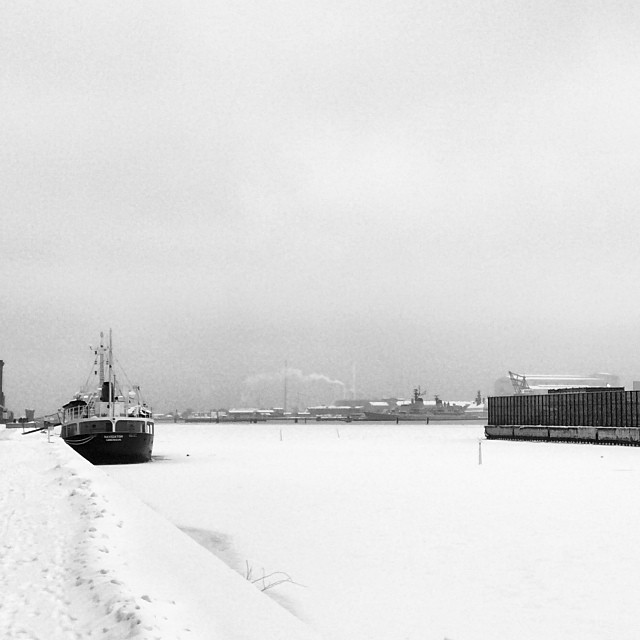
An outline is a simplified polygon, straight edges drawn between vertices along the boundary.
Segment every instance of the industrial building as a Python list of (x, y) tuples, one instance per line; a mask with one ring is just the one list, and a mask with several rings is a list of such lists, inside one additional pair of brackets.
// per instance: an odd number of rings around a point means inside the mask
[(505, 396), (519, 394), (545, 394), (551, 389), (594, 388), (619, 387), (620, 383), (617, 375), (605, 373), (596, 373), (588, 375), (551, 374), (520, 374), (509, 371), (509, 375), (495, 380), (494, 396)]

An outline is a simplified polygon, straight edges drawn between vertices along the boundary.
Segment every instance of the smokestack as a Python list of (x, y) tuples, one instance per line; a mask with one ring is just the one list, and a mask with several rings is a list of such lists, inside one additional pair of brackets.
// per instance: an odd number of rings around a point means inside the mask
[(5, 397), (3, 391), (3, 370), (4, 364), (5, 364), (3, 360), (0, 360), (0, 405), (1, 407), (5, 407)]
[(356, 364), (355, 361), (352, 365), (352, 398), (354, 401), (357, 397), (356, 392)]

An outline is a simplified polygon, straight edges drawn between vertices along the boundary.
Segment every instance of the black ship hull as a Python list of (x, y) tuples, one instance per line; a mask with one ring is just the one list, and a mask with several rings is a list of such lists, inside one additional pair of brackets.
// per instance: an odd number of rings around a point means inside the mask
[(154, 435), (150, 433), (124, 433), (108, 432), (69, 436), (64, 438), (65, 442), (90, 462), (94, 464), (116, 464), (146, 462), (151, 459)]

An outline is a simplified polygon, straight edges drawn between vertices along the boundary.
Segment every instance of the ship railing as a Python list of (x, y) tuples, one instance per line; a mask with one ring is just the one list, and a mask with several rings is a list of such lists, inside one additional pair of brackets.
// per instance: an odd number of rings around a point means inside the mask
[(111, 403), (98, 401), (91, 401), (88, 406), (88, 413), (86, 417), (106, 418), (111, 417), (118, 417), (126, 415), (125, 406), (123, 402), (115, 401)]
[(108, 413), (107, 412), (98, 410), (98, 409), (95, 404), (91, 404), (88, 408), (88, 413), (87, 417), (96, 418), (104, 417), (108, 417)]
[(64, 409), (63, 416), (64, 422), (68, 422), (74, 420), (89, 417), (88, 408), (85, 404), (85, 406), (69, 407), (71, 408)]

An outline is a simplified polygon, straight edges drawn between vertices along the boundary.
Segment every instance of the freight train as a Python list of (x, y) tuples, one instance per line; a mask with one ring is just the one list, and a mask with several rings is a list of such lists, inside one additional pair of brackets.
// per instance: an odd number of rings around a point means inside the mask
[(485, 429), (486, 439), (495, 439), (570, 442), (640, 446), (640, 391), (626, 391), (622, 388), (590, 388), (551, 390), (547, 394), (492, 397), (488, 398), (488, 423)]

